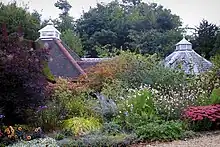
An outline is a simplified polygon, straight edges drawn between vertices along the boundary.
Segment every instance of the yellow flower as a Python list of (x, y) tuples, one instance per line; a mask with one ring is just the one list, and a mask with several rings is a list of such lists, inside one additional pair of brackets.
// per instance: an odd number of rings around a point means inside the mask
[(18, 130), (21, 131), (22, 131), (22, 127), (18, 127)]

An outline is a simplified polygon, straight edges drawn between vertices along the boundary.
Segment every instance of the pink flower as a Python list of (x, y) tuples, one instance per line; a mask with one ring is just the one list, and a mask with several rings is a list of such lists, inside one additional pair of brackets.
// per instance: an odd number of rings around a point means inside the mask
[(203, 120), (203, 117), (202, 116), (198, 116), (197, 119), (198, 120)]

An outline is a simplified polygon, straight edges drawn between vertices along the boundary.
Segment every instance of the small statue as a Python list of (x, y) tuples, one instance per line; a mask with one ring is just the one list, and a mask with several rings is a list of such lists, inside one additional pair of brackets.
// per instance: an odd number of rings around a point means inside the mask
[(33, 135), (32, 133), (32, 138), (36, 139), (37, 138), (43, 138), (44, 137), (43, 132), (41, 128), (42, 127), (37, 127), (39, 128), (35, 128)]
[(16, 137), (19, 139), (23, 139), (24, 137), (24, 132), (22, 128), (23, 127), (18, 127), (16, 131)]

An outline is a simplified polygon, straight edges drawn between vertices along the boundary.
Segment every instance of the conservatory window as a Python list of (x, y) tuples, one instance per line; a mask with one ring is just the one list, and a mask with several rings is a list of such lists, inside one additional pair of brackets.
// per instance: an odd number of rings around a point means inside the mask
[(187, 47), (187, 45), (181, 45), (181, 49), (186, 49)]
[(54, 36), (54, 32), (52, 31), (44, 31), (46, 32), (42, 32), (42, 36)]
[(180, 46), (176, 46), (176, 49), (179, 50), (180, 48)]
[(192, 49), (192, 45), (187, 45), (187, 49)]

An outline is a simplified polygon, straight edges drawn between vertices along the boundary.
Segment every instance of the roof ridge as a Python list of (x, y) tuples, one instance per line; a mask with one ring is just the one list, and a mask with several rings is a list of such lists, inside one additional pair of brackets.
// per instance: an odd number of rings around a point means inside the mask
[(79, 66), (77, 62), (70, 54), (64, 46), (62, 45), (61, 40), (55, 39), (56, 44), (58, 45), (60, 49), (71, 63), (74, 67), (77, 67), (75, 68), (79, 70), (78, 71), (82, 74), (86, 76), (86, 74), (84, 70)]

